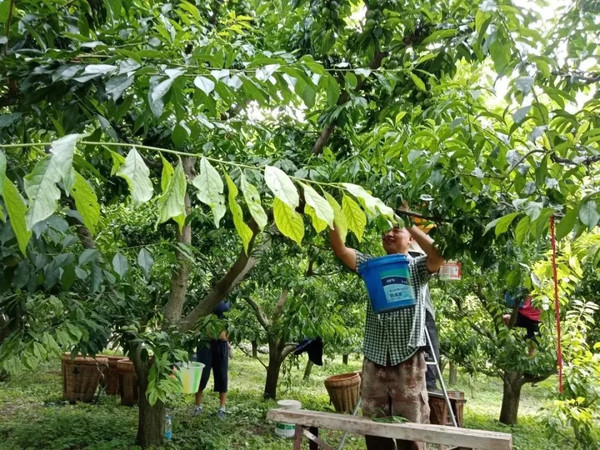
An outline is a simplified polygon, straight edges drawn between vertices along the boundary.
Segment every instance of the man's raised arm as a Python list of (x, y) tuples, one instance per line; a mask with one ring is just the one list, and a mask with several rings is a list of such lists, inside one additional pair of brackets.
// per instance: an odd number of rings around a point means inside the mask
[(340, 234), (336, 227), (330, 230), (330, 244), (336, 256), (352, 271), (356, 271), (356, 253), (354, 249), (347, 247), (342, 239)]
[(427, 255), (427, 266), (430, 273), (434, 273), (438, 271), (441, 266), (444, 262), (444, 258), (442, 257), (434, 243), (433, 239), (416, 226), (406, 228), (410, 233), (416, 242)]

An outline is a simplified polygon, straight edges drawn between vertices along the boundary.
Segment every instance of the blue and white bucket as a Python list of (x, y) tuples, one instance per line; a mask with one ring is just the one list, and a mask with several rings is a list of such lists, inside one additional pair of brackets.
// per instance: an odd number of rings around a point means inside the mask
[(402, 254), (393, 254), (382, 257), (368, 260), (358, 267), (358, 272), (365, 282), (371, 302), (372, 308), (375, 313), (387, 312), (416, 305), (413, 288), (410, 281), (409, 262), (408, 258)]

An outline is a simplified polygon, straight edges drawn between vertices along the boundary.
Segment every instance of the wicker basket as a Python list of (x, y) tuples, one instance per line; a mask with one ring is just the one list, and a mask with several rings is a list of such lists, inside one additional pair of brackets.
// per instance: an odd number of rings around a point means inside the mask
[(352, 413), (358, 401), (360, 388), (361, 379), (359, 373), (353, 372), (328, 377), (324, 383), (336, 411), (343, 413)]
[(119, 374), (117, 368), (117, 362), (125, 358), (124, 356), (112, 355), (98, 355), (101, 357), (108, 359), (108, 365), (105, 372), (104, 377), (100, 381), (100, 386), (105, 387), (107, 395), (119, 395)]
[(121, 398), (121, 405), (132, 406), (138, 403), (139, 391), (136, 372), (132, 361), (127, 358), (117, 361), (116, 365), (119, 376), (119, 390)]
[(72, 359), (70, 354), (66, 353), (62, 357), (63, 398), (73, 403), (77, 401), (90, 402), (93, 400), (99, 381), (103, 377), (103, 372), (108, 364), (108, 360), (104, 358), (77, 357)]

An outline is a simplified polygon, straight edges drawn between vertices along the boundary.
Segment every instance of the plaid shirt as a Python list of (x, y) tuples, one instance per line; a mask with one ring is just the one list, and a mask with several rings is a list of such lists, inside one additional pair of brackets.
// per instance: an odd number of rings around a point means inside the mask
[[(424, 329), (425, 325), (425, 308), (426, 298), (429, 294), (428, 283), (430, 276), (427, 266), (427, 255), (414, 258), (409, 255), (409, 269), (411, 281), (417, 305), (378, 314), (374, 313), (370, 302), (368, 302), (363, 350), (364, 356), (369, 360), (377, 364), (385, 366), (394, 366), (408, 359), (415, 354), (418, 349), (426, 344)], [(357, 267), (375, 257), (356, 251), (356, 261)]]

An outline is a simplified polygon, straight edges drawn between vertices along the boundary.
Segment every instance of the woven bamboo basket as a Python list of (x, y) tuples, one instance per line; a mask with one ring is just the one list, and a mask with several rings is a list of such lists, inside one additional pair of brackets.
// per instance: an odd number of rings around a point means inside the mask
[(100, 386), (105, 387), (107, 395), (119, 395), (119, 375), (117, 367), (117, 362), (125, 358), (124, 356), (120, 355), (98, 355), (101, 357), (108, 359), (108, 365), (105, 371), (104, 377), (100, 381)]
[(352, 413), (355, 407), (359, 397), (361, 379), (359, 374), (355, 372), (329, 376), (324, 382), (329, 395), (330, 399), (333, 404), (336, 411), (343, 413)]
[(117, 361), (116, 365), (119, 376), (119, 391), (121, 398), (121, 405), (132, 406), (138, 403), (139, 391), (136, 372), (132, 361), (127, 358)]
[(77, 401), (90, 402), (92, 401), (97, 389), (99, 381), (103, 377), (103, 372), (108, 364), (108, 360), (104, 358), (77, 357), (72, 359), (70, 354), (66, 353), (62, 357), (61, 361), (63, 382), (63, 398), (68, 401), (73, 403)]

